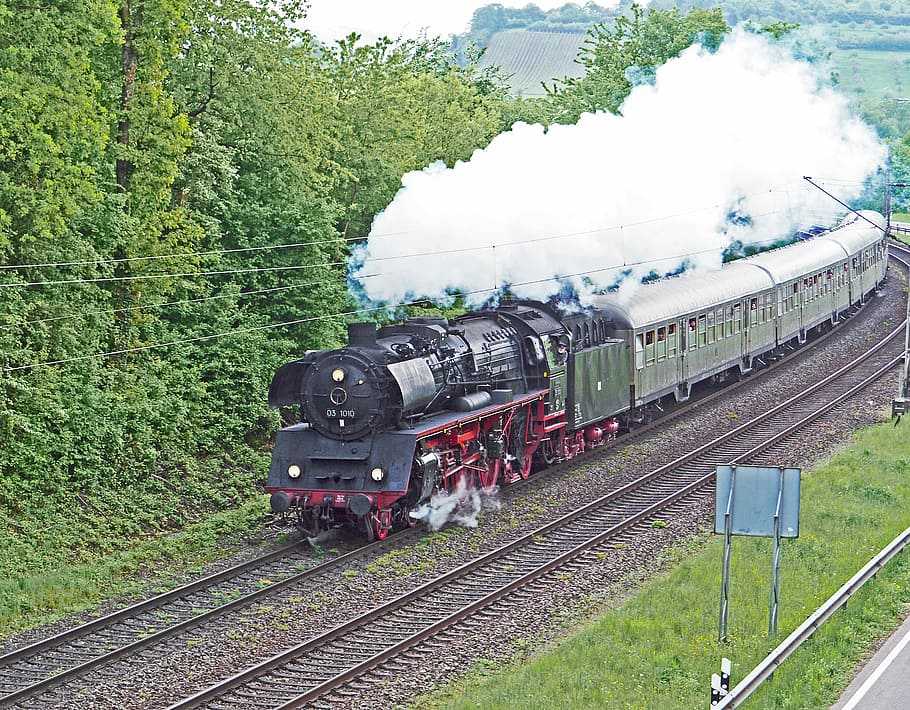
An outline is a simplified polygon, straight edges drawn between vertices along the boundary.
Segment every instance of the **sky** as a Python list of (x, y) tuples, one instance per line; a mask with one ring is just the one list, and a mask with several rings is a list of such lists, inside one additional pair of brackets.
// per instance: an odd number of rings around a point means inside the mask
[[(355, 31), (362, 35), (365, 41), (371, 42), (384, 34), (390, 37), (417, 38), (425, 29), (427, 35), (444, 37), (465, 32), (469, 27), (474, 11), (480, 7), (491, 4), (493, 0), (382, 0), (310, 0), (310, 8), (303, 26), (324, 42), (331, 42)], [(522, 7), (534, 3), (544, 11), (565, 5), (570, 0), (498, 0), (499, 4), (508, 7)], [(612, 5), (612, 0), (603, 0), (597, 3), (605, 7)]]

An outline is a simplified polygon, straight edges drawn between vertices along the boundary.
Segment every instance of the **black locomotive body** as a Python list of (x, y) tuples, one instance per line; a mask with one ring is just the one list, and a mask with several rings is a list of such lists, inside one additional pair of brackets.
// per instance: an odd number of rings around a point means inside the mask
[(437, 492), (476, 487), (488, 489), (529, 476), (534, 466), (544, 466), (610, 441), (618, 431), (666, 396), (678, 401), (688, 398), (692, 385), (709, 378), (750, 371), (757, 360), (791, 342), (805, 340), (809, 331), (835, 323), (883, 280), (888, 260), (882, 216), (866, 212), (840, 227), (784, 249), (745, 259), (710, 274), (680, 277), (641, 287), (631, 303), (612, 293), (597, 297), (592, 308), (569, 314), (535, 301), (517, 301), (452, 319), (415, 318), (377, 330), (373, 324), (351, 324), (346, 348), (311, 352), (277, 370), (268, 394), (271, 407), (299, 406), (301, 423), (279, 430), (267, 483), (273, 511), (295, 516), (298, 527), (312, 533), (342, 524), (359, 528), (370, 540), (412, 523), (410, 513)]

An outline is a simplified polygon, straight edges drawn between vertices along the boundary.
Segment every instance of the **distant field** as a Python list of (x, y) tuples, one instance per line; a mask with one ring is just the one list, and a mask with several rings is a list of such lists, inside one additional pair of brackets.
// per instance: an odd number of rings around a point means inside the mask
[(910, 98), (910, 51), (882, 51), (863, 49), (837, 50), (832, 53), (832, 59), (838, 74), (838, 78), (843, 90), (849, 93), (857, 93), (871, 99), (894, 98)]
[[(528, 97), (545, 96), (541, 81), (551, 85), (554, 79), (583, 75), (583, 68), (574, 61), (587, 35), (579, 33), (536, 32), (524, 30), (509, 30), (493, 34), (480, 64), (481, 68), (492, 65), (500, 66), (510, 78), (510, 85), (514, 94)], [(842, 90), (872, 99), (910, 97), (910, 50), (881, 50), (865, 49), (836, 49), (831, 52)], [(845, 27), (825, 28), (826, 42), (834, 44), (839, 40), (851, 44), (862, 41), (867, 34), (870, 42), (876, 37), (880, 38), (893, 30), (896, 38), (908, 29), (883, 26), (862, 26), (853, 28)]]
[(584, 73), (583, 68), (574, 61), (581, 45), (588, 35), (581, 33), (536, 32), (521, 30), (512, 30), (497, 33), (492, 36), (486, 52), (479, 63), (481, 68), (492, 65), (500, 66), (510, 77), (510, 84), (513, 93), (529, 97), (546, 95), (541, 82), (551, 85), (556, 78), (561, 79), (567, 76), (580, 76)]

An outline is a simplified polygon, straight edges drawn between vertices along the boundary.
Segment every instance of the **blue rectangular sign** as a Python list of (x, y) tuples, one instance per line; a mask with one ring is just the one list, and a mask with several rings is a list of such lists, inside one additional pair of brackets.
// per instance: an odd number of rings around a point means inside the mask
[(801, 469), (797, 468), (738, 466), (717, 466), (715, 533), (726, 534), (726, 513), (730, 513), (730, 534), (774, 537), (774, 522), (779, 503), (779, 533), (781, 537), (796, 538), (799, 534), (800, 486)]

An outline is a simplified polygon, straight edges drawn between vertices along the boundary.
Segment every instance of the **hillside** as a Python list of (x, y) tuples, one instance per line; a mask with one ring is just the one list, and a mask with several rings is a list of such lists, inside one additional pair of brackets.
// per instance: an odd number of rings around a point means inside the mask
[[(728, 23), (750, 22), (764, 24), (780, 21), (799, 23), (820, 49), (830, 51), (836, 73), (844, 89), (871, 99), (895, 99), (907, 97), (910, 84), (910, 10), (905, 2), (833, 0), (806, 4), (793, 2), (754, 2), (750, 0), (653, 0), (648, 7), (663, 9), (676, 6), (685, 12), (694, 7), (721, 7)], [(460, 50), (470, 41), (487, 48), (479, 63), (481, 67), (497, 66), (509, 77), (512, 93), (526, 97), (545, 96), (542, 83), (552, 84), (554, 79), (581, 75), (584, 70), (575, 62), (579, 49), (587, 38), (586, 29), (598, 21), (610, 25), (612, 18), (605, 16), (588, 17), (587, 24), (575, 16), (564, 18), (564, 11), (530, 13), (531, 5), (504, 18), (497, 15), (492, 19), (488, 9), (501, 7), (491, 5), (476, 11), (470, 33), (455, 38), (454, 46)]]
[(489, 44), (479, 63), (480, 68), (499, 66), (508, 76), (513, 93), (526, 97), (542, 96), (546, 93), (541, 82), (552, 83), (552, 78), (577, 77), (584, 73), (583, 67), (575, 62), (579, 49), (588, 36), (584, 33), (509, 30), (494, 34), (489, 40)]

